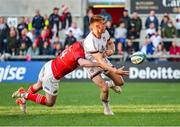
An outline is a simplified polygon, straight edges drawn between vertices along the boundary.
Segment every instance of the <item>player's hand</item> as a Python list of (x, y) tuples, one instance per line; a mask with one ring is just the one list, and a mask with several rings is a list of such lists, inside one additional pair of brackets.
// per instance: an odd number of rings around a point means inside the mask
[(110, 56), (114, 54), (114, 51), (112, 50), (107, 50), (103, 53), (107, 56)]
[(129, 75), (129, 71), (125, 71), (124, 69), (124, 65), (123, 67), (117, 69), (115, 73), (123, 76), (128, 76)]

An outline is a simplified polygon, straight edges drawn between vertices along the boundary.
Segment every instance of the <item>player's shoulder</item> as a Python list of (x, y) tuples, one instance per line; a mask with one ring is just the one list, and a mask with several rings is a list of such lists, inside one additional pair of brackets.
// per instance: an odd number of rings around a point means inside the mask
[(84, 44), (88, 44), (92, 42), (94, 39), (94, 37), (91, 31), (84, 40)]
[(109, 33), (106, 29), (105, 32), (102, 34), (105, 36), (109, 36)]
[(73, 49), (81, 49), (82, 47), (82, 46), (81, 42), (78, 41), (76, 42), (75, 43), (71, 45)]
[(104, 40), (108, 41), (110, 39), (110, 35), (108, 31), (106, 29), (105, 31), (102, 35), (103, 40)]

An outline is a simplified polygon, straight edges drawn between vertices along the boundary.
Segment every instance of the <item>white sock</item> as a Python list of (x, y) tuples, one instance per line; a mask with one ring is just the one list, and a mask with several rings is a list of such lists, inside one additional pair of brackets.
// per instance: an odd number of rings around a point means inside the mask
[(24, 98), (22, 98), (23, 103), (26, 103), (26, 99)]
[(28, 93), (23, 93), (22, 95), (21, 93), (21, 98), (27, 99)]
[(106, 81), (106, 83), (108, 86), (110, 88), (116, 85), (114, 83), (111, 79), (110, 81)]
[(107, 109), (111, 109), (109, 107), (109, 102), (107, 101), (102, 101), (103, 107)]

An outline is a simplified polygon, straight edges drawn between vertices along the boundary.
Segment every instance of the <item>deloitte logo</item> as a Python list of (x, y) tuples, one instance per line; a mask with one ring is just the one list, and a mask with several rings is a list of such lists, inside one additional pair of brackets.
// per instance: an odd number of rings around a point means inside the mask
[(79, 69), (76, 70), (65, 76), (65, 79), (88, 79), (88, 73), (87, 75), (86, 71)]
[(151, 69), (150, 67), (146, 67), (145, 69), (141, 69), (134, 67), (130, 67), (129, 70), (130, 71), (129, 76), (130, 79), (138, 79), (136, 78), (141, 79), (180, 79), (180, 70), (178, 69), (174, 69), (174, 70), (170, 67), (166, 68), (164, 67), (159, 67), (155, 69)]
[(9, 80), (7, 81), (14, 80), (23, 80), (24, 78), (24, 76), (26, 72), (26, 68), (22, 67), (12, 67), (9, 65), (5, 67), (0, 67), (0, 82), (5, 81)]

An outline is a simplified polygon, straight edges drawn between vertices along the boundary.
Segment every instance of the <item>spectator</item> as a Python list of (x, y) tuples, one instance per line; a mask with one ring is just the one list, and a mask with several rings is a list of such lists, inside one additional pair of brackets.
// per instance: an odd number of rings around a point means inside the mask
[(44, 27), (44, 19), (41, 15), (40, 12), (41, 11), (37, 9), (35, 12), (35, 16), (33, 18), (32, 23), (33, 27), (35, 30), (35, 37), (38, 37), (40, 35), (41, 31)]
[(150, 53), (150, 55), (154, 54), (155, 49), (151, 41), (152, 40), (150, 40), (147, 38), (146, 38), (141, 48), (141, 51), (147, 55), (149, 55)]
[(125, 27), (125, 23), (121, 22), (123, 23), (120, 23), (119, 27), (115, 29), (115, 38), (117, 43), (121, 42), (123, 45), (124, 48), (126, 40), (127, 34), (127, 29)]
[(146, 29), (146, 37), (151, 38), (151, 36), (155, 34), (156, 32), (155, 26), (154, 23), (150, 23), (149, 27), (150, 28)]
[(18, 25), (17, 27), (19, 38), (21, 36), (21, 32), (24, 28), (28, 28), (28, 25), (26, 24), (25, 17), (23, 17), (22, 16), (21, 21)]
[(44, 17), (44, 30), (50, 29), (49, 28), (49, 16), (46, 14)]
[[(173, 41), (171, 46), (169, 50), (169, 54), (172, 55), (180, 55), (180, 47), (178, 46), (177, 45), (175, 41)], [(176, 58), (171, 58), (170, 61), (177, 62), (179, 62), (180, 60), (180, 59)]]
[[(153, 43), (150, 41), (147, 46), (147, 49), (146, 54), (151, 55), (153, 55), (155, 50)], [(151, 58), (151, 60), (152, 60), (152, 59)]]
[(87, 10), (86, 16), (84, 16), (83, 21), (83, 27), (84, 25), (83, 30), (83, 38), (84, 38), (88, 35), (90, 31), (89, 26), (90, 23), (89, 23), (92, 16), (94, 15), (92, 9), (91, 8)]
[(7, 52), (7, 39), (9, 31), (9, 28), (7, 24), (5, 23), (4, 18), (5, 17), (0, 17), (0, 54)]
[(176, 27), (177, 33), (177, 37), (180, 37), (180, 10), (179, 8), (179, 12), (176, 16)]
[(62, 52), (63, 51), (62, 48), (63, 50), (62, 45), (61, 43), (56, 43), (54, 44), (53, 55), (58, 56), (58, 54)]
[(32, 43), (31, 39), (27, 36), (28, 31), (27, 28), (25, 28), (21, 31), (20, 44), (22, 43), (26, 43), (25, 44), (27, 50), (30, 46), (31, 48)]
[(31, 56), (35, 56), (39, 55), (39, 49), (36, 45), (36, 43), (33, 43), (31, 47), (28, 48), (27, 55)]
[(155, 26), (156, 31), (158, 31), (159, 22), (158, 19), (155, 14), (155, 11), (151, 10), (150, 13), (145, 22), (145, 26), (147, 30), (149, 28), (151, 23), (153, 23)]
[(133, 46), (133, 42), (130, 38), (129, 40), (128, 38), (125, 50), (129, 56), (130, 55), (133, 54), (135, 51), (135, 47)]
[(25, 42), (24, 42), (20, 44), (19, 52), (19, 56), (25, 56), (27, 53), (27, 47)]
[(33, 30), (29, 30), (28, 32), (27, 30), (27, 37), (29, 37), (33, 43), (35, 38)]
[(28, 29), (27, 27), (28, 31), (34, 31), (32, 21), (32, 19), (28, 17), (27, 18), (26, 16), (25, 21), (28, 27)]
[(140, 17), (139, 18), (138, 13), (135, 12), (132, 14), (131, 23), (130, 22), (131, 26), (130, 35), (129, 34), (130, 38), (131, 38), (135, 39), (140, 37), (140, 33), (142, 28), (142, 21)]
[(71, 14), (68, 10), (68, 7), (64, 5), (62, 5), (62, 11), (63, 9), (62, 16), (60, 16), (61, 22), (62, 22), (61, 29), (65, 29), (70, 27), (72, 23), (72, 18)]
[(101, 11), (99, 15), (103, 17), (104, 17), (105, 21), (109, 21), (108, 20), (112, 21), (112, 16), (108, 13), (107, 13), (105, 9), (101, 9)]
[(19, 40), (17, 38), (17, 33), (15, 27), (11, 27), (9, 33), (9, 34), (7, 38), (7, 40), (8, 50), (7, 50), (9, 54), (13, 55), (13, 56), (18, 54), (18, 52)]
[(147, 55), (147, 47), (149, 42), (150, 41), (146, 38), (143, 43), (140, 49), (140, 51)]
[(117, 53), (115, 54), (119, 55), (123, 55), (124, 54), (123, 50), (123, 46), (122, 43), (118, 43), (117, 46), (117, 50), (116, 51)]
[(60, 40), (59, 36), (58, 38), (57, 36), (52, 43), (52, 47), (53, 45), (54, 44), (61, 43)]
[(77, 27), (77, 23), (75, 22), (74, 21), (71, 25), (71, 28), (70, 26), (66, 32), (66, 35), (68, 35), (69, 31), (73, 31), (72, 32), (74, 36), (78, 41), (81, 40), (83, 34), (80, 28)]
[(155, 54), (160, 57), (156, 60), (161, 61), (166, 61), (168, 59), (162, 57), (168, 54), (167, 53), (163, 45), (163, 43), (159, 43), (155, 50), (155, 51), (154, 55)]
[(168, 22), (170, 19), (168, 15), (166, 14), (164, 14), (163, 18), (160, 25), (162, 33), (164, 30), (164, 29), (168, 23)]
[(55, 7), (53, 10), (53, 12), (49, 17), (49, 25), (51, 32), (51, 37), (50, 35), (51, 39), (53, 36), (58, 36), (59, 34), (59, 27), (60, 17), (58, 13), (59, 13), (59, 8)]
[(45, 41), (42, 48), (42, 55), (50, 55), (51, 53), (51, 48), (49, 44), (47, 44), (49, 43)]
[(131, 27), (131, 20), (128, 13), (128, 10), (125, 9), (123, 12), (123, 15), (120, 21), (121, 23), (122, 21), (125, 25), (126, 30), (127, 28), (127, 35), (129, 35), (129, 31)]
[(106, 23), (106, 28), (109, 33), (111, 38), (114, 38), (115, 29), (114, 28), (112, 25), (112, 21), (108, 20)]
[(36, 45), (40, 48), (39, 49), (40, 53), (38, 54), (42, 55), (43, 53), (43, 47), (45, 42), (47, 42), (50, 47), (51, 41), (50, 43), (50, 39), (46, 30), (42, 30), (41, 33), (41, 35), (37, 38), (35, 40)]
[(66, 48), (70, 45), (71, 45), (77, 41), (75, 37), (73, 35), (72, 31), (70, 30), (65, 40), (64, 47)]
[(166, 26), (165, 26), (163, 31), (162, 32), (162, 36), (166, 38), (175, 38), (176, 36), (176, 30), (175, 26), (174, 26), (172, 21), (170, 20), (169, 20)]
[(152, 43), (154, 47), (154, 48), (158, 48), (157, 47), (162, 41), (162, 39), (159, 33), (157, 32), (151, 36), (150, 40)]
[(126, 43), (125, 51), (124, 58), (125, 56), (125, 61), (130, 61), (130, 57), (129, 56), (133, 54), (135, 52), (135, 48), (133, 44), (133, 41), (130, 39), (128, 39)]

